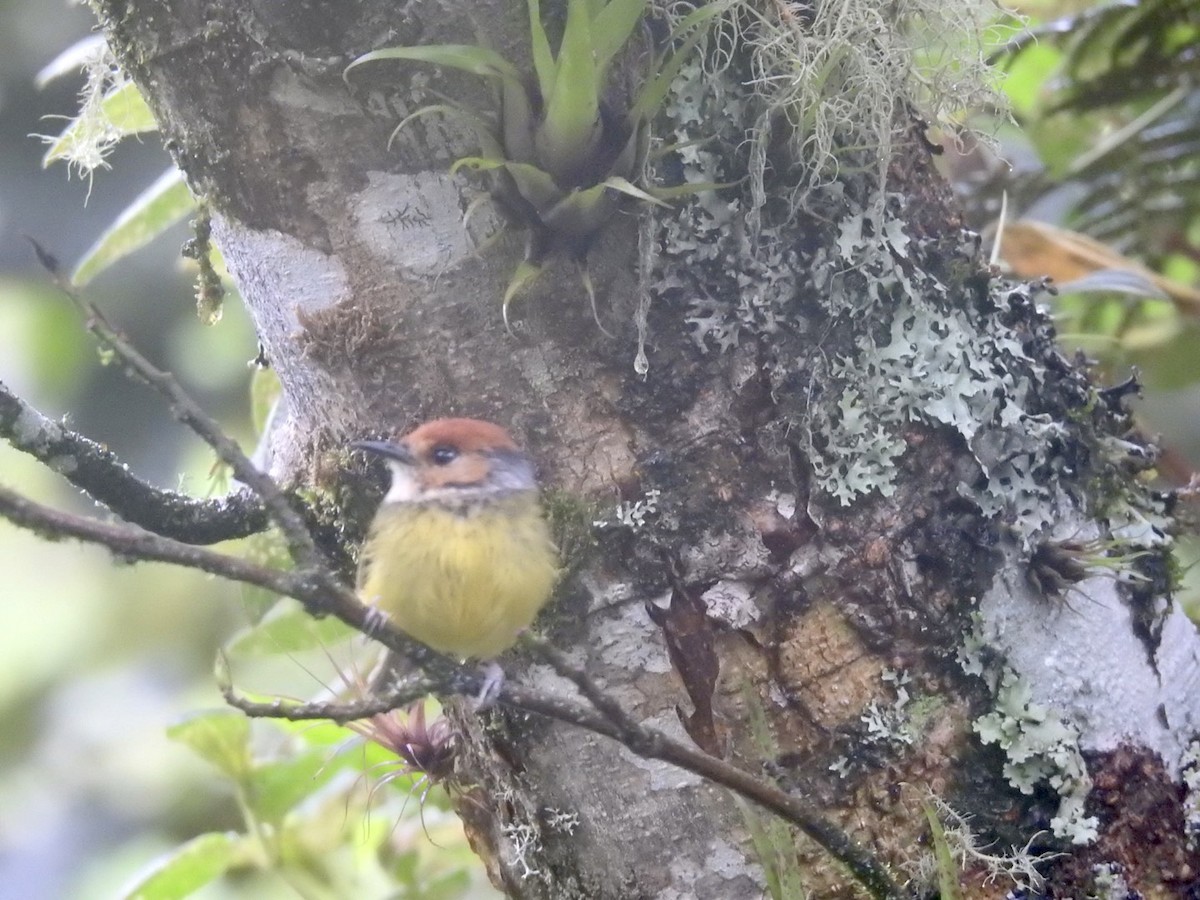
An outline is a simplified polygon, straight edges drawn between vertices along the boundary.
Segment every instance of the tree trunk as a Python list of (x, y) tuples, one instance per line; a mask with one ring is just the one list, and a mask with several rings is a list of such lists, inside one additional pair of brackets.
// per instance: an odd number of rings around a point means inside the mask
[[(1084, 896), (1116, 878), (1149, 897), (1200, 891), (1200, 861), (1190, 843), (1196, 801), (1183, 787), (1200, 713), (1197, 635), (1171, 598), (1171, 502), (1136, 479), (1153, 455), (1128, 429), (1120, 390), (1101, 391), (1057, 351), (1032, 289), (995, 278), (933, 169), (898, 74), (882, 118), (885, 138), (866, 151), (832, 147), (843, 174), (831, 179), (797, 139), (807, 108), (747, 86), (769, 64), (762, 25), (819, 35), (829, 11), (781, 3), (731, 4), (730, 59), (718, 59), (720, 41), (686, 65), (654, 129), (664, 143), (695, 141), (656, 163), (660, 179), (724, 182), (664, 209), (628, 202), (587, 256), (607, 337), (595, 323), (575, 265), (563, 257), (511, 305), (512, 334), (501, 319), (502, 299), (522, 249), (512, 234), (476, 250), (498, 219), (489, 206), (463, 224), (480, 184), (448, 173), (453, 159), (477, 151), (450, 119), (424, 115), (387, 144), (399, 120), (444, 95), (487, 108), (487, 86), (431, 65), (380, 61), (341, 76), (352, 59), (379, 46), (480, 41), (528, 70), (528, 17), (522, 0), (364, 1), (94, 0), (113, 48), (155, 109), (175, 159), (214, 214), (214, 233), (283, 386), (283, 409), (268, 437), (272, 472), (329, 491), (343, 473), (349, 439), (402, 431), (427, 418), (462, 414), (503, 422), (537, 458), (570, 575), (541, 624), (546, 634), (635, 715), (807, 797), (913, 887), (934, 887), (929, 812), (938, 818), (968, 896), (998, 896), (1013, 885), (962, 848), (969, 830), (1015, 865), (1041, 850), (1063, 854), (1038, 865), (1050, 896)], [(856, 895), (848, 875), (821, 851), (723, 790), (588, 732), (501, 712), (462, 715), (464, 780), (481, 786), (463, 806), (470, 834), (494, 881), (515, 897), (759, 897), (769, 878), (825, 898)], [(825, 96), (868, 116), (867, 93), (845, 61), (826, 73)], [(509, 675), (549, 690), (568, 690), (543, 666), (510, 662)], [(658, 31), (626, 53), (624, 78), (636, 83)], [(545, 0), (552, 42), (563, 8)]]

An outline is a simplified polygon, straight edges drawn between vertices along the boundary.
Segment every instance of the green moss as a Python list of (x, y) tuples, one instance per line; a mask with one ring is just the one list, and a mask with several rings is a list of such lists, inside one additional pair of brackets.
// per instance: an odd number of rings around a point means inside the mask
[(598, 544), (592, 523), (600, 516), (600, 506), (592, 500), (562, 490), (548, 489), (543, 491), (541, 498), (543, 510), (550, 527), (551, 533), (559, 550), (560, 558), (564, 571), (564, 579), (582, 568), (592, 556)]
[(932, 694), (916, 696), (909, 705), (907, 710), (910, 727), (918, 737), (924, 734), (931, 725), (935, 723), (939, 713), (946, 707), (946, 701), (943, 697)]

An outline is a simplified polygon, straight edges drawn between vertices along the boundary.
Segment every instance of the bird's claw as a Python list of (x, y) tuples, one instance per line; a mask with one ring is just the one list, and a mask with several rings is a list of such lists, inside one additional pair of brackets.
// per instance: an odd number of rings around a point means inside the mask
[(479, 693), (473, 703), (474, 711), (479, 712), (492, 706), (502, 690), (505, 680), (505, 673), (499, 664), (493, 661), (487, 664), (483, 669), (484, 679)]

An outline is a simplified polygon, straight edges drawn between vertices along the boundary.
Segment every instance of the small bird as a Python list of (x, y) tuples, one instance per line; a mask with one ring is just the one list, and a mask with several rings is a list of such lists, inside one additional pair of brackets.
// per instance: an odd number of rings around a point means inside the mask
[(363, 601), (384, 613), (397, 628), (436, 650), (455, 657), (489, 661), (514, 644), (520, 632), (528, 627), (550, 596), (559, 574), (557, 553), (540, 506), (533, 462), (500, 425), (464, 417), (428, 421), (397, 441), (357, 441), (350, 446), (381, 456), (391, 469), (391, 486), (377, 512), (361, 554), (357, 589)]

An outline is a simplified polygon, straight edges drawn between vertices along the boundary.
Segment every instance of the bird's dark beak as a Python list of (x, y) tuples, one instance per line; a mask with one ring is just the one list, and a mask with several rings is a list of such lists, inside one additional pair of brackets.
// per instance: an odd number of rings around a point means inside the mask
[(350, 444), (351, 448), (382, 456), (386, 459), (392, 459), (407, 465), (416, 465), (416, 458), (406, 444), (387, 441), (355, 441)]

